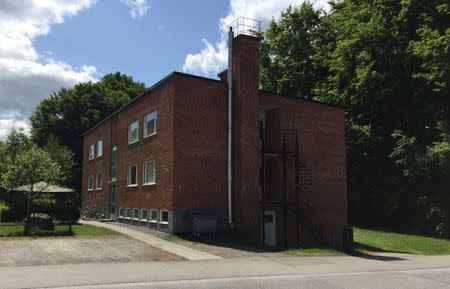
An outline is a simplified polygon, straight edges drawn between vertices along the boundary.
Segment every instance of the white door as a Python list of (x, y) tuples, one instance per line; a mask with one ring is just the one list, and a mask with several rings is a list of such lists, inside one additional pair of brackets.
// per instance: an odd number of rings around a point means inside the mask
[(275, 247), (276, 245), (276, 216), (275, 211), (265, 211), (263, 218), (264, 224), (265, 241), (265, 245), (268, 246)]

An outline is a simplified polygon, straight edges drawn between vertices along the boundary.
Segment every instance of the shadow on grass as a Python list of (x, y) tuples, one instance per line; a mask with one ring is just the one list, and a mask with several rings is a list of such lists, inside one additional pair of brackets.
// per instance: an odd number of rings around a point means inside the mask
[(23, 224), (17, 223), (2, 223), (0, 226), (0, 237), (41, 237), (64, 236), (72, 236), (75, 234), (71, 231), (69, 227), (64, 225), (56, 225), (53, 230), (48, 230), (40, 229), (36, 227), (31, 228), (28, 234), (25, 234), (24, 231)]
[(233, 249), (253, 253), (284, 253), (295, 256), (296, 254), (303, 255), (334, 255), (334, 253), (337, 255), (342, 254), (338, 251), (327, 247), (314, 246), (310, 246), (298, 248), (278, 248), (256, 245), (242, 236), (236, 233), (229, 234), (205, 235), (196, 236), (192, 234), (178, 234), (165, 237), (166, 240), (175, 242), (179, 240), (192, 242), (219, 247)]

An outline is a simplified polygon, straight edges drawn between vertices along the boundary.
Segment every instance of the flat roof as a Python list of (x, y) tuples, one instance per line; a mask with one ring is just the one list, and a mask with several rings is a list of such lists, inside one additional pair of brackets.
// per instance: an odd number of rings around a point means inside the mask
[[(225, 84), (223, 81), (216, 79), (189, 74), (176, 71), (173, 71), (156, 83), (150, 87), (146, 88), (145, 92), (129, 101), (129, 102), (105, 118), (92, 127), (83, 134), (83, 136), (87, 135), (96, 128), (110, 119), (142, 97), (151, 91), (159, 87), (167, 82), (171, 78), (176, 75), (193, 78), (204, 80), (211, 81), (223, 84)], [(278, 96), (291, 98), (295, 100), (311, 102), (316, 103), (322, 105), (330, 106), (344, 109), (344, 106), (340, 105), (327, 103), (309, 99), (292, 96), (284, 95), (279, 93), (263, 90), (259, 90), (260, 93), (266, 93), (276, 95)]]

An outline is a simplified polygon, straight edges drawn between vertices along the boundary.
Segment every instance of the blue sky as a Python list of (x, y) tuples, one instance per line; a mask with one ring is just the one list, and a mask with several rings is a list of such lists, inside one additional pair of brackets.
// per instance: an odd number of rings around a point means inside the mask
[(37, 38), (35, 42), (35, 46), (38, 53), (47, 54), (49, 51), (54, 59), (65, 61), (76, 67), (88, 64), (96, 67), (98, 76), (110, 72), (119, 71), (131, 75), (136, 79), (144, 82), (149, 86), (174, 70), (181, 71), (187, 54), (201, 50), (203, 38), (216, 42), (220, 37), (218, 30), (219, 19), (227, 14), (229, 4), (228, 1), (209, 0), (191, 1), (160, 0), (151, 2), (151, 7), (144, 16), (136, 19), (131, 18), (129, 12), (124, 8), (124, 4), (118, 1), (99, 1), (89, 9), (81, 12), (75, 17), (69, 18), (61, 25), (54, 25), (50, 34)]
[[(216, 78), (216, 74), (226, 67), (227, 59), (227, 50), (226, 39), (227, 25), (240, 16), (261, 20), (264, 29), (273, 17), (276, 17), (290, 5), (299, 5), (303, 0), (98, 0), (38, 0), (32, 1), (0, 0), (0, 140), (4, 138), (12, 128), (23, 128), (27, 133), (30, 129), (29, 118), (38, 103), (63, 87), (67, 89), (80, 82), (97, 80), (106, 73), (119, 71), (132, 76), (150, 86), (174, 70)], [(327, 8), (326, 0), (313, 0), (317, 8)]]

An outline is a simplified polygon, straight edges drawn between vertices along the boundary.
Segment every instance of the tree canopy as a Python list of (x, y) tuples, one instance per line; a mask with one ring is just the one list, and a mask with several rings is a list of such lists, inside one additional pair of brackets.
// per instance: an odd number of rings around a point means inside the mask
[(83, 135), (86, 131), (134, 98), (145, 91), (145, 87), (144, 83), (135, 81), (132, 77), (117, 72), (104, 75), (98, 82), (90, 82), (80, 83), (69, 89), (62, 89), (40, 103), (31, 117), (32, 130), (31, 128), (32, 139), (40, 146), (44, 147), (52, 145), (47, 143), (53, 138), (53, 141), (69, 149), (74, 153), (75, 163), (72, 169), (72, 176), (71, 183), (66, 185), (78, 190), (81, 188), (81, 172), (83, 141)]
[(349, 205), (351, 222), (371, 225), (394, 225), (429, 233), (448, 234), (450, 222), (450, 175), (449, 146), (450, 100), (448, 87), (450, 51), (449, 4), (443, 0), (409, 0), (403, 1), (381, 0), (344, 0), (331, 2), (331, 8), (329, 12), (315, 10), (310, 2), (294, 8), (287, 9), (278, 21), (273, 20), (263, 37), (261, 53), (261, 86), (271, 90), (326, 102), (344, 105), (346, 109)]

